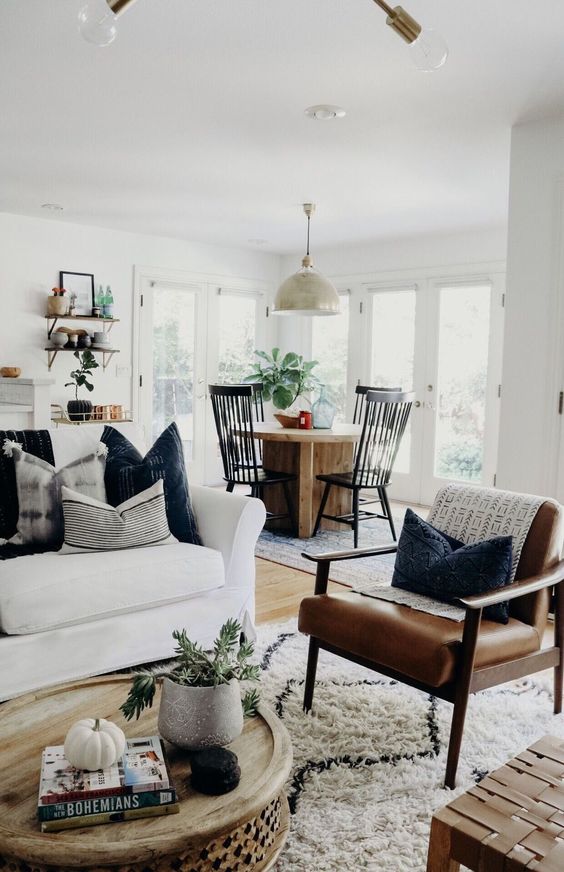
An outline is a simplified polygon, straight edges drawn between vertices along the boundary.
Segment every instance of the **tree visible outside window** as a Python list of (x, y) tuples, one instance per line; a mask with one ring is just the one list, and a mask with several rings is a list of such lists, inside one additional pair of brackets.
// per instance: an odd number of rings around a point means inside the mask
[(220, 300), (219, 350), (218, 375), (218, 382), (222, 384), (240, 384), (249, 372), (249, 366), (254, 360), (256, 317), (256, 298), (242, 295), (221, 293)]
[(340, 294), (341, 313), (337, 316), (312, 318), (312, 358), (320, 363), (315, 372), (322, 384), (326, 385), (328, 395), (336, 407), (335, 421), (342, 422), (346, 420), (349, 315), (349, 295)]

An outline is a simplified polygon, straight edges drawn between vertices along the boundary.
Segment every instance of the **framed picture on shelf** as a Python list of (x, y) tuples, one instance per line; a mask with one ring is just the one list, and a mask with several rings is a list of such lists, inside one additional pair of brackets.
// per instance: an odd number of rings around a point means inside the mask
[(94, 275), (90, 274), (64, 271), (60, 271), (59, 276), (59, 287), (66, 289), (69, 306), (74, 299), (74, 305), (73, 314), (78, 315), (92, 315), (92, 310), (95, 304)]

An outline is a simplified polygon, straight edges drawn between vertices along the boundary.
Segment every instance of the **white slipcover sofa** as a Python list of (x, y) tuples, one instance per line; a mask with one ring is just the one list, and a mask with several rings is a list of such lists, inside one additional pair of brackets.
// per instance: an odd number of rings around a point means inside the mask
[[(266, 517), (262, 501), (209, 488), (192, 486), (190, 492), (203, 547), (183, 543), (118, 551), (77, 554), (47, 553), (0, 561), (0, 701), (51, 685), (173, 656), (174, 643), (170, 634), (174, 628), (186, 628), (190, 637), (208, 646), (227, 617), (237, 617), (248, 629), (254, 620), (255, 544)], [(103, 425), (92, 424), (80, 427), (62, 427), (50, 431), (57, 468), (91, 452), (101, 437)], [(144, 455), (146, 450), (141, 433), (135, 424), (116, 425)]]

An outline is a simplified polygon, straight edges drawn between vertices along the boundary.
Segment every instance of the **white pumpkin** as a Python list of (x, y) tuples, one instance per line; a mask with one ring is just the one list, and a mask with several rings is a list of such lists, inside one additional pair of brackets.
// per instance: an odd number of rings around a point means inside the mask
[(64, 751), (65, 757), (72, 766), (76, 768), (91, 771), (107, 768), (112, 765), (123, 755), (126, 745), (126, 740), (123, 731), (113, 723), (106, 719), (84, 719), (73, 724), (67, 733), (64, 744)]

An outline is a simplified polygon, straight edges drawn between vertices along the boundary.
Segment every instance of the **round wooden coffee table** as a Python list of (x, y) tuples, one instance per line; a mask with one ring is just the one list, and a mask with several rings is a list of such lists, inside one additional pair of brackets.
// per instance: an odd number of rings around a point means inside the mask
[(289, 810), (283, 787), (291, 769), (292, 753), (288, 733), (274, 714), (266, 709), (245, 723), (244, 732), (230, 747), (237, 755), (243, 773), (237, 789), (221, 797), (207, 797), (192, 790), (189, 783), (190, 766), (187, 754), (167, 744), (168, 758), (180, 804), (180, 814), (50, 833), (41, 833), (36, 815), (42, 747), (62, 743), (69, 725), (80, 718), (99, 716), (117, 722), (129, 737), (157, 734), (158, 694), (152, 709), (143, 713), (138, 721), (125, 722), (118, 708), (125, 698), (130, 681), (121, 675), (91, 679), (28, 695), (0, 707), (0, 871), (5, 872), (61, 872), (76, 869), (93, 872), (110, 869), (114, 872), (231, 872), (263, 872), (271, 867), (281, 851), (289, 829)]

